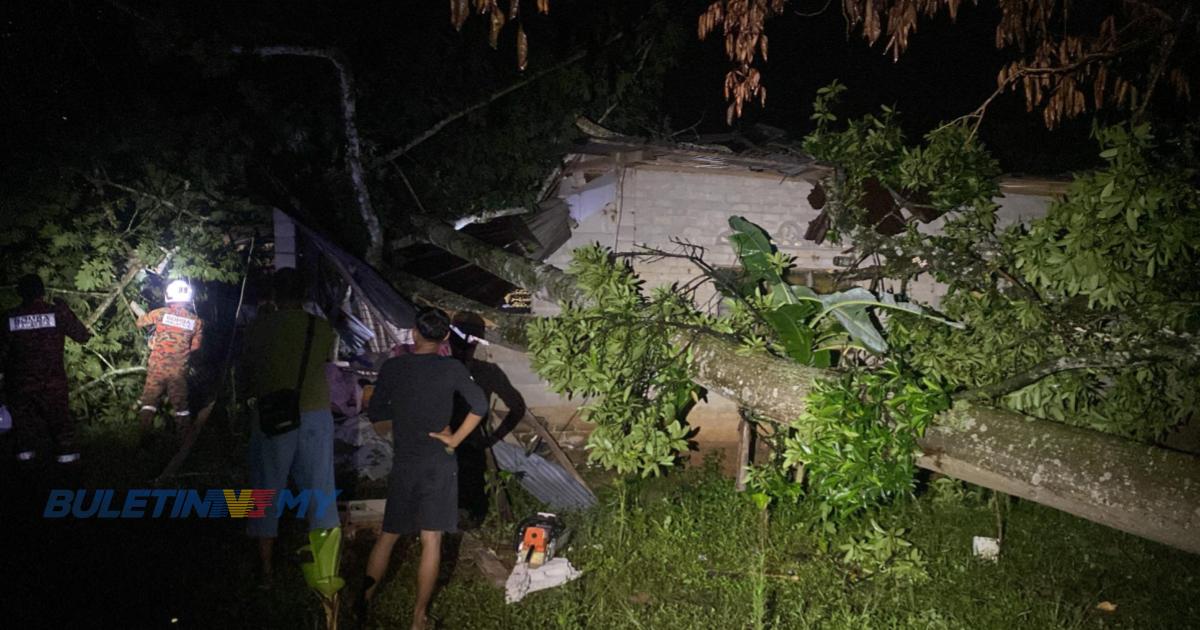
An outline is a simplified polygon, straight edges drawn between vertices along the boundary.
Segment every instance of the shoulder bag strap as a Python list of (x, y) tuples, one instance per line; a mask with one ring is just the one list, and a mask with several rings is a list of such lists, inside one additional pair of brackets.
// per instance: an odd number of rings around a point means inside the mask
[(307, 362), (309, 358), (314, 332), (316, 317), (306, 313), (308, 321), (306, 331), (305, 341), (301, 358), (296, 387), (297, 392), (301, 391), (306, 374)]

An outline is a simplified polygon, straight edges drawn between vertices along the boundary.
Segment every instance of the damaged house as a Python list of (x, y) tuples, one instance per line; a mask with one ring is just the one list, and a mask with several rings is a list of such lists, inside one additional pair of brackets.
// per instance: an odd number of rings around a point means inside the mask
[[(594, 138), (565, 159), (556, 187), (534, 216), (545, 222), (560, 220), (565, 229), (548, 230), (555, 240), (529, 247), (535, 257), (563, 270), (576, 247), (596, 242), (617, 252), (639, 252), (646, 248), (675, 251), (680, 240), (703, 248), (705, 261), (717, 268), (736, 268), (737, 260), (729, 241), (728, 217), (738, 214), (766, 229), (780, 250), (794, 257), (793, 281), (828, 293), (840, 283), (839, 272), (855, 262), (842, 247), (826, 240), (818, 181), (828, 170), (805, 156), (777, 153), (735, 153), (718, 146), (654, 144), (635, 140)], [(567, 443), (582, 444), (589, 428), (577, 418), (578, 403), (551, 392), (530, 368), (525, 354), (493, 344), (487, 351), (525, 398), (531, 412), (548, 423)], [(491, 287), (495, 277), (426, 244), (438, 253), (436, 265), (419, 257), (406, 270), (487, 304), (502, 306), (502, 289)], [(1056, 181), (1009, 178), (1002, 181), (998, 226), (1043, 216), (1052, 197), (1066, 185)], [(733, 402), (712, 393), (706, 402), (693, 408), (688, 422), (699, 431), (695, 438), (703, 449), (731, 449), (737, 444), (739, 415)], [(634, 267), (648, 287), (689, 283), (701, 273), (690, 261), (678, 258), (641, 259), (633, 258)], [(892, 235), (903, 229), (906, 221), (919, 220), (923, 230), (938, 230), (942, 221), (936, 216), (910, 217), (898, 209), (887, 193), (870, 206), (876, 229)], [(903, 289), (913, 301), (936, 306), (944, 288), (925, 275)], [(701, 288), (695, 297), (700, 308), (719, 310), (720, 298), (710, 286)], [(551, 315), (558, 311), (555, 303), (534, 298), (530, 306), (534, 315)], [(469, 278), (484, 278), (482, 290), (444, 270), (460, 266)], [(902, 287), (888, 285), (880, 288), (898, 293)], [(486, 236), (481, 240), (502, 243)]]

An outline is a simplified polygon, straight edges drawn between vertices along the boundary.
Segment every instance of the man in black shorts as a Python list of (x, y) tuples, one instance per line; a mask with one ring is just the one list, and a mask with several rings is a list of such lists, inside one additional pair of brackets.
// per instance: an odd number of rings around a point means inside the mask
[[(381, 433), (390, 423), (394, 442), (394, 462), (389, 477), (389, 487), (382, 533), (371, 551), (362, 603), (362, 613), (386, 571), (394, 544), (402, 534), (420, 533), (421, 551), (412, 629), (425, 629), (427, 610), (438, 575), (442, 534), (458, 529), (458, 499), (457, 464), (454, 450), (477, 426), (487, 411), (487, 399), (480, 387), (473, 382), (466, 367), (457, 359), (437, 355), (439, 344), (446, 340), (450, 330), (450, 319), (442, 310), (424, 309), (417, 314), (413, 337), (415, 344), (413, 353), (390, 359), (381, 368), (367, 414)], [(456, 393), (466, 401), (471, 411), (453, 434), (449, 427)]]

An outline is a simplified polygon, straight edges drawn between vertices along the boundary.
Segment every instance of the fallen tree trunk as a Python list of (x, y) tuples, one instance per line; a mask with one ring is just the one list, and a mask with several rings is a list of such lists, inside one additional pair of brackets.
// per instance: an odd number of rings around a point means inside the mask
[[(1200, 553), (1200, 457), (1061, 424), (1029, 418), (1007, 411), (970, 405), (944, 413), (918, 442), (923, 452), (917, 462), (920, 467), (1052, 507), (1111, 527), (1195, 553)], [(736, 344), (707, 334), (694, 338), (696, 382), (766, 417), (785, 423), (796, 419), (804, 409), (808, 390), (825, 372), (759, 353), (745, 356)]]
[(355, 83), (349, 61), (340, 50), (281, 45), (250, 48), (236, 46), (232, 49), (235, 54), (250, 54), (265, 58), (280, 56), (306, 57), (324, 59), (332, 64), (337, 73), (339, 82), (342, 119), (346, 143), (345, 158), (348, 172), (355, 195), (355, 199), (369, 239), (365, 257), (368, 263), (377, 266), (382, 263), (383, 233), (378, 217), (373, 207), (366, 181), (362, 158), (361, 144), (356, 121), (357, 100)]
[(487, 341), (522, 350), (526, 348), (526, 325), (528, 317), (491, 308), (444, 289), (429, 281), (397, 270), (389, 269), (384, 272), (392, 282), (395, 288), (409, 297), (412, 301), (459, 312), (472, 312), (483, 318), (487, 326), (485, 337)]
[[(919, 466), (1059, 509), (1083, 518), (1194, 553), (1200, 553), (1200, 457), (991, 408), (961, 405), (941, 416), (920, 441)], [(760, 353), (744, 353), (737, 343), (707, 332), (682, 331), (674, 336), (679, 344), (691, 344), (696, 383), (776, 422), (789, 423), (802, 416), (811, 385), (830, 372)], [(581, 299), (570, 277), (552, 266), (528, 260), (467, 237), (442, 224), (422, 221), (420, 237), (528, 290), (539, 290), (558, 301)], [(507, 326), (522, 325), (510, 319)]]
[(506, 281), (531, 291), (536, 291), (557, 302), (580, 302), (583, 298), (571, 277), (554, 266), (525, 258), (508, 252), (455, 230), (451, 226), (432, 218), (412, 216), (410, 220), (416, 231), (415, 236), (479, 267)]

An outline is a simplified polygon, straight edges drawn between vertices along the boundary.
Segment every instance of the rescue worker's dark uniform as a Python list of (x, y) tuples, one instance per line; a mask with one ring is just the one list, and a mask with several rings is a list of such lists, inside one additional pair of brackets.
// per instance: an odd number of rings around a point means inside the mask
[(202, 321), (188, 308), (178, 302), (156, 309), (138, 318), (137, 327), (156, 326), (151, 342), (151, 353), (148, 364), (146, 382), (140, 398), (142, 424), (146, 429), (156, 411), (159, 399), (166, 393), (177, 421), (186, 422), (189, 413), (188, 402), (187, 371), (189, 355), (200, 348), (202, 336)]
[(86, 343), (92, 335), (67, 305), (58, 299), (52, 304), (39, 297), (5, 314), (0, 333), (0, 355), (3, 359), (7, 400), (13, 420), (13, 434), (18, 451), (27, 458), (32, 457), (41, 433), (47, 429), (53, 445), (60, 456), (76, 453), (74, 442), (74, 424), (69, 410), (68, 389), (63, 356), (65, 338), (69, 337), (79, 343)]

